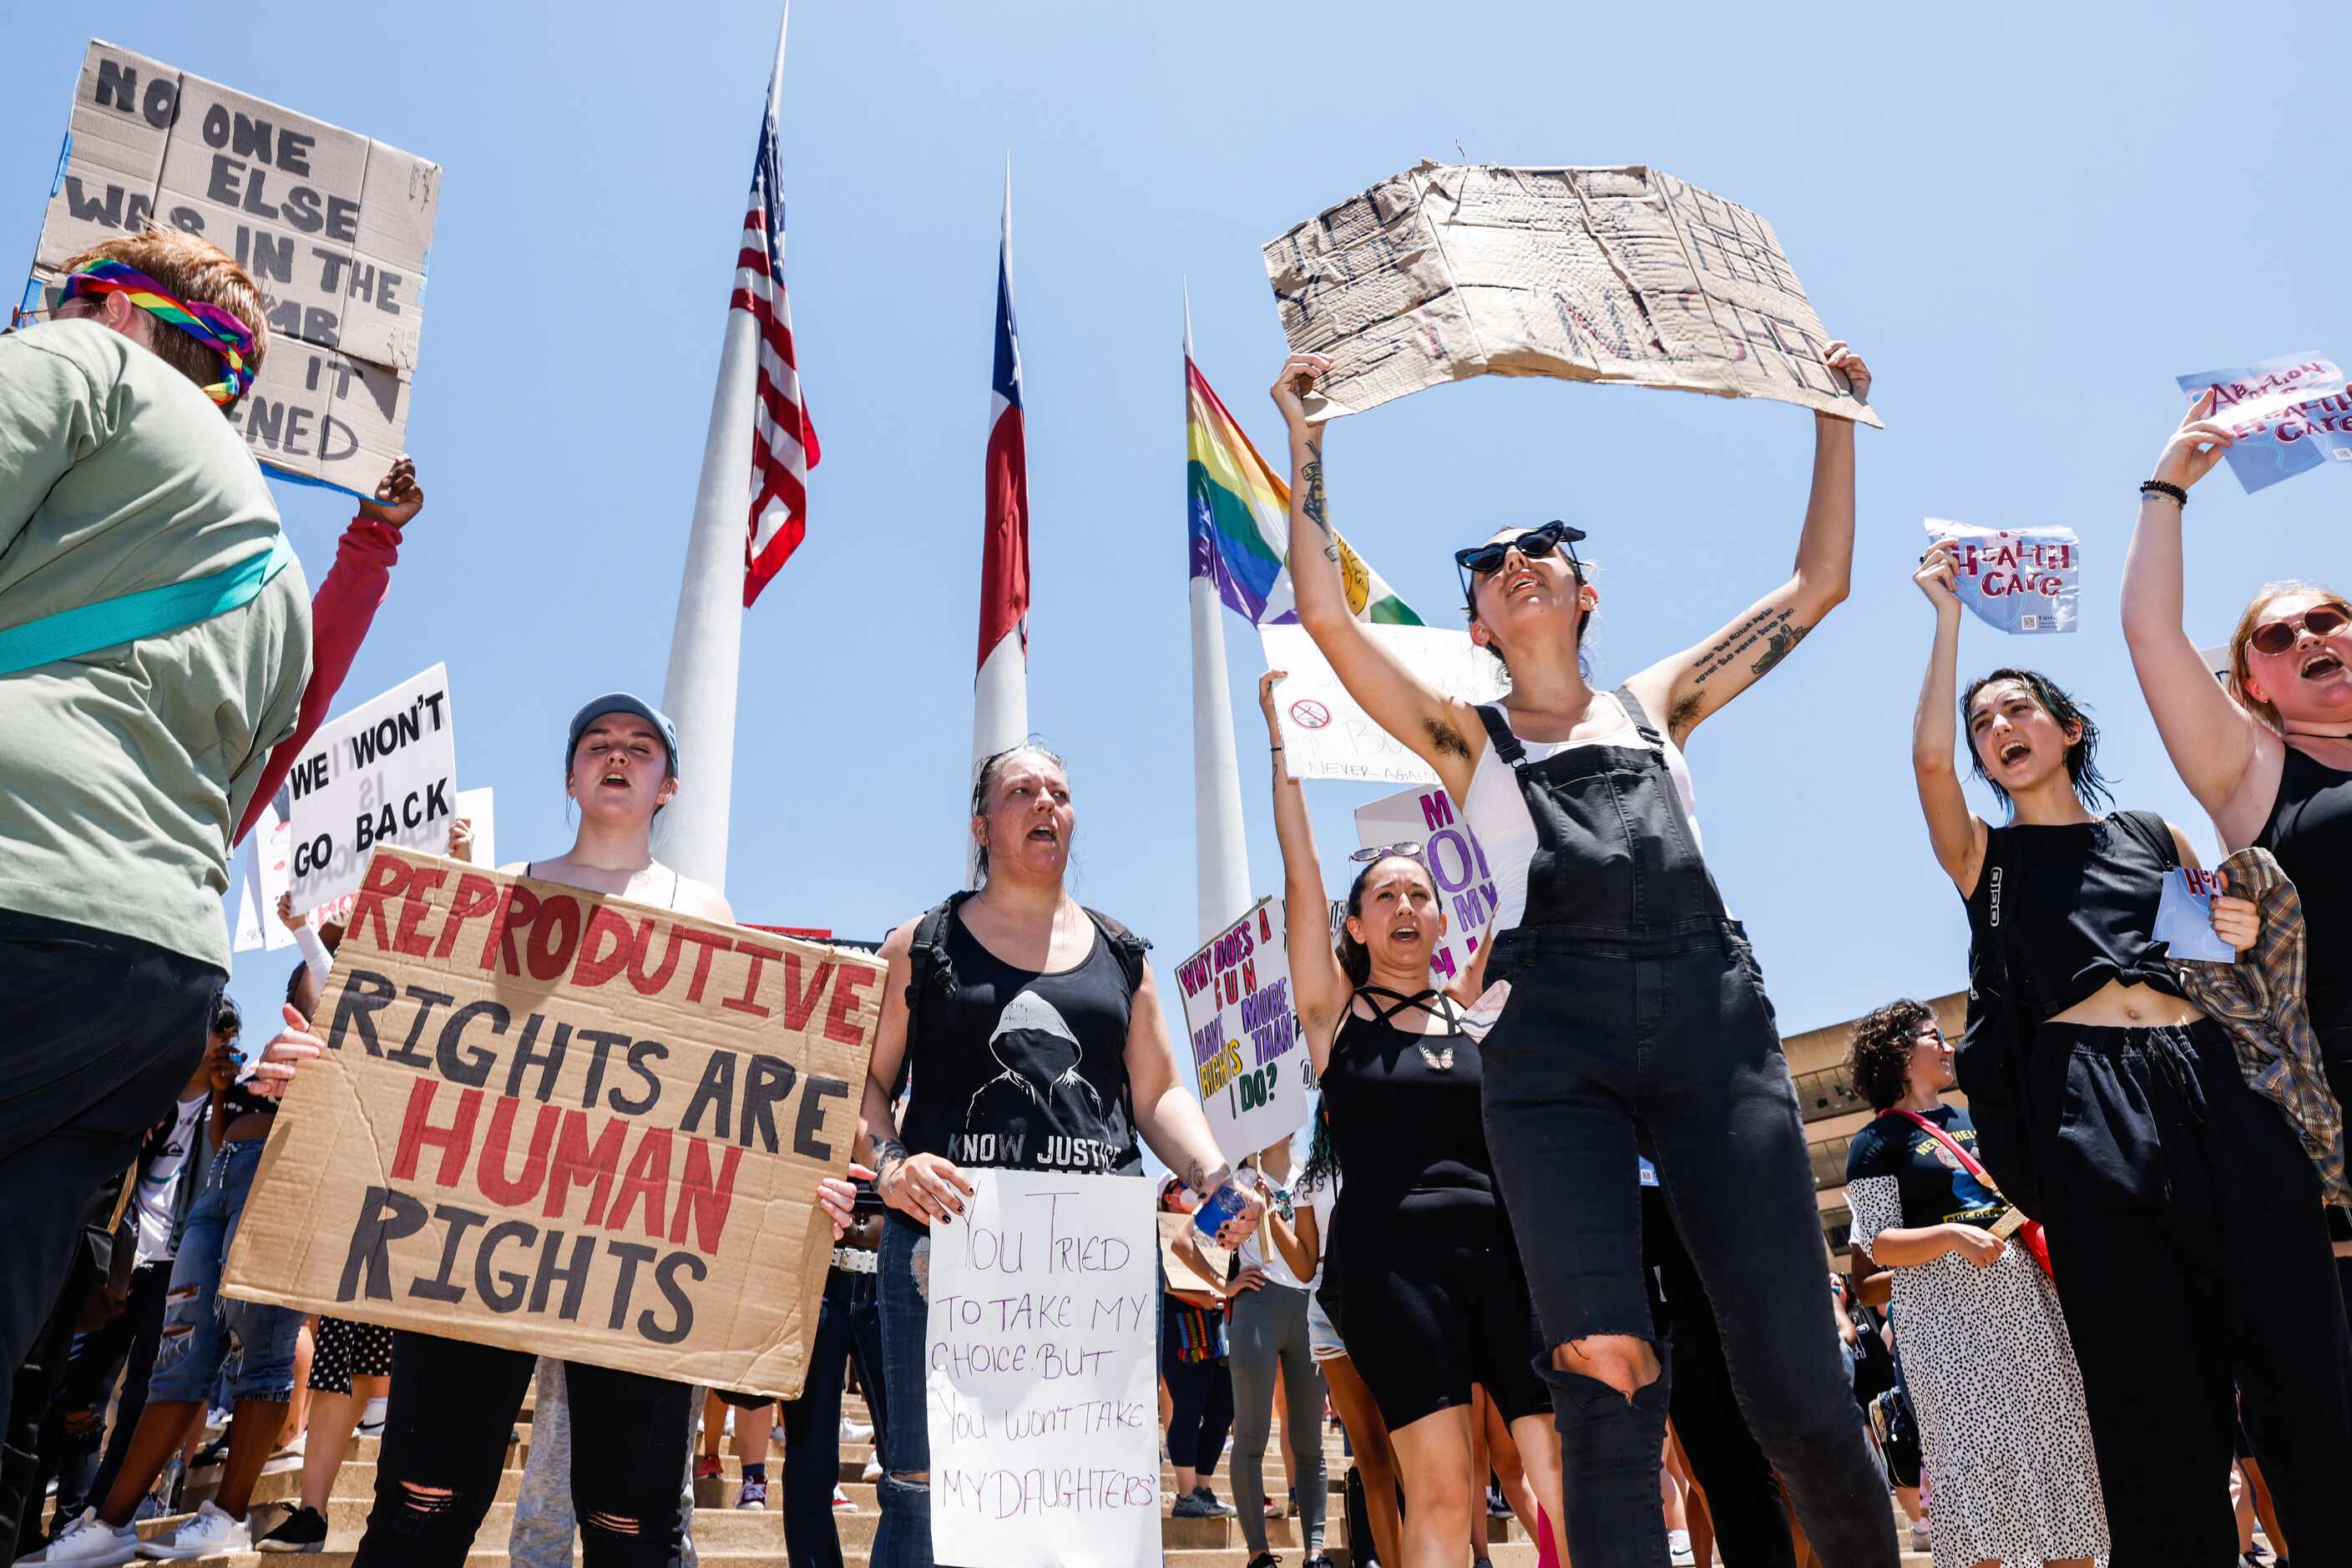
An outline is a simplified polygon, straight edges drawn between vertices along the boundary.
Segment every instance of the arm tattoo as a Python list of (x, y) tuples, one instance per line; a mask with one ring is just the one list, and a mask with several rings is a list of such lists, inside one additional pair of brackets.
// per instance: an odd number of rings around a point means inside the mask
[(893, 1165), (905, 1163), (909, 1157), (909, 1152), (902, 1140), (893, 1134), (887, 1133), (869, 1139), (875, 1157), (876, 1183), (877, 1188)]
[(1750, 616), (1702, 655), (1691, 679), (1695, 687), (1704, 687), (1713, 677), (1754, 654), (1748, 667), (1751, 678), (1760, 678), (1778, 665), (1810, 631), (1811, 627), (1793, 622), (1793, 608), (1768, 607)]
[(1768, 646), (1751, 667), (1752, 673), (1759, 678), (1771, 671), (1808, 634), (1811, 627), (1792, 623), (1785, 613), (1780, 622), (1771, 628)]
[[(1311, 439), (1306, 442), (1310, 458), (1300, 472), (1305, 492), (1300, 504), (1303, 515), (1328, 537), (1331, 534), (1322, 466), (1319, 459), (1319, 442)], [(1336, 541), (1328, 541), (1324, 551), (1327, 560), (1339, 561)]]

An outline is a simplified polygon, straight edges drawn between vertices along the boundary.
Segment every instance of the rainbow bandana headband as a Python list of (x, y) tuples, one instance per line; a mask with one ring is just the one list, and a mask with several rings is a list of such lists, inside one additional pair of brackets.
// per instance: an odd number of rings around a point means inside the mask
[(253, 337), (246, 324), (231, 312), (210, 304), (184, 301), (166, 291), (149, 276), (118, 260), (99, 258), (84, 264), (64, 279), (60, 301), (82, 294), (121, 292), (134, 305), (194, 338), (219, 355), (223, 363), (223, 380), (203, 388), (208, 398), (226, 409), (233, 405), (251, 384), (255, 374), (246, 357), (253, 348)]

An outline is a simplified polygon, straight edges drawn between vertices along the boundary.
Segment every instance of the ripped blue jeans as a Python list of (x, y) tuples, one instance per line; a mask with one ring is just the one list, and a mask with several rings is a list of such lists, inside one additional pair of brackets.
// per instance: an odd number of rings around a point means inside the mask
[(286, 1403), (293, 1391), (297, 1338), (305, 1314), (287, 1309), (220, 1297), (217, 1292), (226, 1258), (234, 1240), (265, 1142), (258, 1138), (226, 1144), (203, 1158), (202, 1183), (188, 1216), (165, 1296), (165, 1314), (147, 1395), (149, 1405), (206, 1400), (225, 1363), (229, 1369), (227, 1390), (232, 1403), (249, 1400)]
[(926, 1229), (893, 1212), (885, 1224), (878, 1249), (877, 1289), (880, 1321), (885, 1429), (881, 1449), (887, 1466), (877, 1488), (880, 1516), (870, 1558), (871, 1568), (931, 1568), (934, 1563), (929, 1483), (898, 1480), (907, 1474), (928, 1475), (929, 1468), (926, 1363), (930, 1237)]

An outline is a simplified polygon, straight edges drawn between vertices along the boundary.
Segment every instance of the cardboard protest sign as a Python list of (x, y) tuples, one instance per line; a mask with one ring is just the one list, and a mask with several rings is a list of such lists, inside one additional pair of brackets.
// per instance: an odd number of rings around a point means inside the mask
[(845, 1172), (880, 1007), (883, 967), (834, 950), (439, 858), (377, 849), (316, 1018), (327, 1051), (302, 1068), (285, 1097), (229, 1257), (223, 1289), (231, 1296), (694, 1383), (790, 1397), (801, 1390), (832, 1245), (830, 1220), (814, 1201), (819, 1178)]
[(1956, 586), (1960, 602), (1982, 621), (2004, 631), (2021, 634), (2072, 633), (2077, 629), (2080, 579), (2080, 546), (2073, 529), (2053, 528), (2010, 531), (1982, 528), (1931, 517), (1924, 524), (1932, 543), (1948, 543), (1956, 567)]
[(297, 913), (356, 890), (370, 854), (379, 843), (438, 854), (447, 846), (449, 822), (457, 815), (454, 731), (446, 667), (439, 664), (320, 727), (289, 773), (290, 884)]
[(55, 280), (68, 259), (94, 244), (156, 224), (201, 234), (243, 264), (268, 298), (268, 341), (259, 377), (232, 415), (259, 460), (289, 475), (367, 495), (403, 450), (411, 378), (417, 363), (425, 274), (442, 174), (437, 166), (383, 143), (258, 100), (111, 44), (91, 42), (76, 85), (64, 149), (34, 259), (34, 288)]
[[(1212, 1290), (1226, 1277), (1233, 1253), (1199, 1230), (1191, 1214), (1160, 1213), (1155, 1215), (1158, 1226), (1160, 1267), (1172, 1289), (1202, 1291)], [(1176, 1249), (1179, 1237), (1190, 1234), (1202, 1263), (1206, 1264), (1206, 1273)]]
[(1769, 224), (1752, 211), (1647, 166), (1514, 168), (1423, 163), (1297, 226), (1263, 248), (1290, 349), (1335, 359), (1307, 406), (1316, 419), (1363, 410), (1424, 387), (1486, 374), (1624, 383), (1724, 395), (1774, 398), (1878, 426), (1881, 421), (1824, 358), (1832, 338), (1822, 326)]
[(1418, 841), (1447, 918), (1447, 927), (1432, 956), (1432, 984), (1441, 988), (1453, 982), (1476, 952), (1498, 905), (1498, 895), (1481, 847), (1467, 824), (1456, 820), (1453, 801), (1441, 786), (1416, 786), (1357, 808), (1355, 816), (1360, 845), (1366, 849)]
[[(1293, 779), (1325, 778), (1376, 783), (1436, 784), (1435, 771), (1381, 728), (1354, 701), (1303, 626), (1263, 626), (1258, 627), (1268, 668), (1285, 669), (1288, 677), (1275, 689), (1286, 770)], [(1507, 687), (1501, 668), (1493, 657), (1474, 647), (1466, 632), (1422, 626), (1373, 625), (1363, 628), (1440, 692), (1474, 704), (1497, 700)]]
[(1291, 995), (1283, 903), (1265, 898), (1176, 968), (1200, 1099), (1222, 1152), (1233, 1163), (1288, 1137), (1305, 1121), (1310, 1073)]
[(1160, 1560), (1160, 1548), (1157, 1287), (1151, 1182), (1141, 1178), (968, 1170), (975, 1190), (959, 1224), (932, 1231), (929, 1269), (928, 1394), (933, 1555), (937, 1563), (972, 1568), (1126, 1568)]
[(2347, 395), (2346, 374), (2336, 363), (2313, 352), (2270, 359), (2251, 366), (2222, 369), (2179, 376), (2176, 384), (2192, 400), (2211, 387), (2217, 392), (2213, 419), (2229, 426), (2237, 439), (2225, 454), (2229, 464), (2249, 494), (2327, 462), (2352, 463), (2352, 395)]

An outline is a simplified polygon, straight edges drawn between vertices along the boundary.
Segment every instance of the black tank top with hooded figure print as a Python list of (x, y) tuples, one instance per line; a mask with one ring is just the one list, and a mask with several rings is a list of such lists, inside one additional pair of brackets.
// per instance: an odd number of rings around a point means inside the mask
[(1125, 1059), (1132, 994), (1113, 943), (1098, 930), (1087, 958), (1068, 970), (1044, 973), (1016, 967), (993, 955), (951, 912), (943, 941), (952, 980), (923, 1003), (919, 1018), (910, 1016), (908, 1053), (909, 1097), (900, 1133), (910, 1152), (939, 1153), (960, 1166), (1103, 1173), (1140, 1170)]

